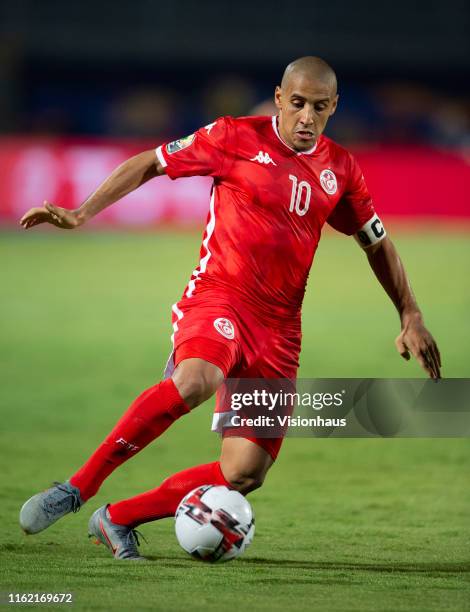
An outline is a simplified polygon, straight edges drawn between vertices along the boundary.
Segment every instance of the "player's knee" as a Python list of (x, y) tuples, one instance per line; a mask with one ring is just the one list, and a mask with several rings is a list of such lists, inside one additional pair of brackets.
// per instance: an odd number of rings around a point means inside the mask
[(183, 360), (177, 367), (172, 377), (173, 381), (185, 403), (192, 409), (211, 397), (218, 387), (223, 381), (223, 373), (217, 366), (199, 359), (194, 358)]
[(191, 374), (186, 376), (178, 378), (174, 381), (177, 388), (181, 396), (185, 402), (190, 408), (194, 408), (209, 398), (213, 393), (212, 385), (203, 376)]
[(227, 471), (224, 475), (226, 479), (230, 484), (230, 486), (245, 495), (250, 492), (261, 487), (264, 481), (265, 474), (262, 474), (258, 472), (253, 472), (245, 471), (234, 468)]

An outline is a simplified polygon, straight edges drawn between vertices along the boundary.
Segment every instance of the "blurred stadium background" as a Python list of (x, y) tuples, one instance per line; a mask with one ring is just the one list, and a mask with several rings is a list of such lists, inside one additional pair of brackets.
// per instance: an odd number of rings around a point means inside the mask
[[(135, 152), (184, 135), (224, 114), (272, 113), (271, 96), (286, 63), (303, 54), (322, 55), (339, 75), (340, 106), (326, 133), (356, 153), (379, 211), (399, 248), (429, 326), (441, 346), (445, 376), (469, 377), (470, 245), (470, 5), (464, 0), (372, 2), (246, 2), (119, 0), (68, 3), (0, 0), (0, 344), (2, 493), (0, 550), (3, 590), (75, 591), (77, 609), (225, 610), (245, 599), (253, 610), (395, 610), (468, 610), (469, 472), (468, 440), (289, 440), (265, 486), (251, 496), (258, 520), (254, 545), (245, 558), (231, 566), (209, 568), (190, 561), (177, 549), (170, 520), (143, 527), (150, 542), (143, 550), (158, 562), (140, 568), (117, 565), (100, 550), (90, 549), (85, 536), (88, 517), (96, 506), (152, 488), (170, 473), (217, 456), (219, 441), (209, 430), (211, 409), (203, 406), (177, 424), (163, 438), (112, 476), (89, 507), (36, 538), (24, 539), (17, 526), (17, 509), (30, 494), (70, 475), (99, 442), (137, 393), (158, 379), (170, 348), (170, 310), (195, 266), (208, 205), (208, 179), (154, 180), (107, 211), (73, 235), (50, 227), (21, 232), (16, 223), (25, 210), (47, 199), (70, 208), (79, 204), (116, 165)], [(304, 310), (302, 377), (422, 377), (419, 366), (399, 360), (392, 342), (399, 329), (396, 315), (353, 241), (326, 230), (312, 272)]]
[[(0, 223), (15, 222), (24, 209), (45, 198), (71, 206), (77, 205), (115, 165), (135, 151), (184, 135), (222, 115), (273, 114), (272, 93), (288, 60), (307, 54), (323, 55), (338, 71), (340, 107), (326, 133), (356, 152), (382, 215), (469, 218), (470, 147), (469, 8), (465, 1), (410, 3), (402, 0), (378, 10), (373, 2), (350, 3), (334, 0), (327, 3), (223, 2), (182, 0), (164, 5), (147, 0), (67, 3), (23, 1), (16, 3), (0, 2)], [(94, 223), (146, 227), (168, 221), (185, 224), (202, 221), (207, 209), (207, 180), (180, 181), (170, 189), (167, 179), (150, 184), (99, 218)]]

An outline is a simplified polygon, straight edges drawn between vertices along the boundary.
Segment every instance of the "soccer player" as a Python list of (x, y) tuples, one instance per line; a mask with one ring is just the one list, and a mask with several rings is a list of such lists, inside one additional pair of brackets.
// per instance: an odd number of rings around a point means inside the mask
[[(150, 179), (165, 174), (172, 178), (208, 174), (214, 179), (199, 266), (194, 271), (180, 301), (173, 306), (173, 348), (163, 380), (140, 394), (92, 456), (66, 481), (32, 497), (21, 507), (20, 524), (27, 534), (39, 533), (67, 513), (76, 511), (97, 492), (104, 480), (119, 466), (158, 437), (179, 418), (213, 395), (226, 378), (296, 379), (301, 340), (301, 307), (307, 279), (323, 226), (326, 222), (341, 232), (355, 236), (375, 274), (396, 307), (402, 326), (395, 346), (406, 360), (412, 354), (431, 378), (440, 378), (440, 355), (435, 342), (426, 327), (398, 255), (374, 209), (361, 170), (352, 155), (322, 134), (338, 103), (336, 75), (329, 65), (318, 57), (302, 57), (288, 65), (274, 95), (279, 116), (269, 117), (220, 118), (189, 136), (132, 157), (117, 168), (77, 210), (67, 210), (47, 202), (25, 214), (20, 223), (26, 229), (47, 222), (63, 229), (74, 229)], [(191, 489), (204, 484), (225, 485), (246, 494), (260, 486), (279, 451), (283, 439), (237, 436), (233, 429), (225, 428), (219, 461), (187, 469), (166, 479), (157, 488), (132, 498), (99, 508), (91, 517), (88, 531), (105, 544), (117, 559), (141, 560), (134, 529), (140, 524), (174, 515), (180, 501)], [(217, 405), (214, 426), (219, 430), (229, 407)]]

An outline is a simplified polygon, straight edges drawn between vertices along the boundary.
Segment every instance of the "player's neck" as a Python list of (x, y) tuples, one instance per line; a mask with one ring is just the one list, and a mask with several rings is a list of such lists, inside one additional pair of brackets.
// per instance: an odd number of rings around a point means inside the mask
[(277, 136), (282, 143), (288, 148), (298, 154), (310, 154), (314, 152), (317, 148), (318, 138), (314, 143), (313, 147), (307, 150), (298, 150), (292, 146), (287, 142), (286, 138), (282, 136), (280, 127), (279, 122), (279, 116), (275, 115), (272, 119), (272, 123), (274, 131)]

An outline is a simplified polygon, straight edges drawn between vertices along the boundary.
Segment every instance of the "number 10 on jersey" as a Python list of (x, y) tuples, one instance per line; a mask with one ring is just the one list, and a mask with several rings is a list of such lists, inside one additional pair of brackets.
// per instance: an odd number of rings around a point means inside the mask
[(309, 183), (305, 181), (298, 182), (298, 178), (294, 175), (289, 175), (289, 178), (292, 182), (292, 189), (289, 209), (290, 213), (295, 211), (299, 216), (305, 215), (309, 209), (311, 194), (311, 187)]

